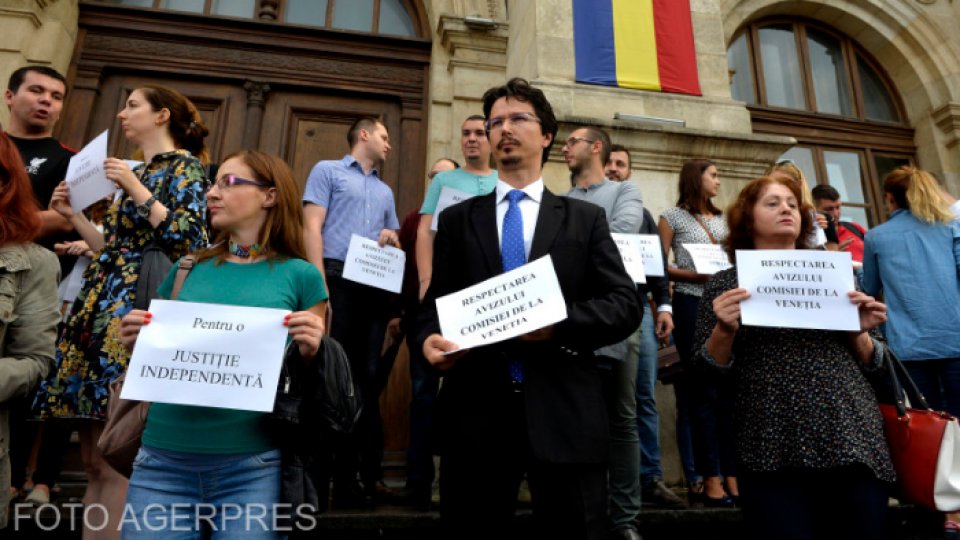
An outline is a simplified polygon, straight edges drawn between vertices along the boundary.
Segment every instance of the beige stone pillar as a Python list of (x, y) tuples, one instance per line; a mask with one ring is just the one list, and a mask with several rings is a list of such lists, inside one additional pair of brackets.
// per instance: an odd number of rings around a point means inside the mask
[[(463, 163), (459, 143), (459, 132), (463, 119), (473, 114), (482, 114), (481, 98), (486, 89), (505, 81), (506, 55), (508, 44), (508, 26), (504, 16), (506, 9), (503, 0), (438, 0), (429, 3), (429, 15), (435, 31), (431, 62), (430, 101), (426, 170), (438, 158), (449, 157)], [(476, 22), (466, 18), (477, 18)]]
[[(78, 0), (4, 0), (0, 5), (0, 26), (3, 30), (0, 34), (0, 76), (4, 91), (11, 73), (20, 67), (31, 64), (47, 65), (56, 69), (66, 76), (77, 35), (78, 9)], [(6, 107), (0, 107), (0, 122), (6, 127), (9, 117), (9, 112)]]

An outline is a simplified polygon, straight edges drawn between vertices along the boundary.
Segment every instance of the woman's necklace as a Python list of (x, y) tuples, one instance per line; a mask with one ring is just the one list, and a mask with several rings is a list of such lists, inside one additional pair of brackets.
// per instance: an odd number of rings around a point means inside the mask
[(255, 243), (245, 246), (230, 240), (229, 243), (229, 253), (240, 258), (259, 258), (263, 253), (262, 249), (259, 244)]

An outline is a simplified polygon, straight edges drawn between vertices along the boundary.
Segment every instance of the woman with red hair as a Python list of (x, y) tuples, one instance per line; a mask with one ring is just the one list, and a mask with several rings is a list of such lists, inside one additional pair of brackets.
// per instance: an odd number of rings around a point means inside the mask
[[(744, 326), (740, 320), (740, 303), (751, 296), (747, 290), (739, 287), (736, 267), (716, 273), (707, 284), (698, 310), (694, 362), (734, 376), (738, 467), (743, 515), (750, 538), (771, 539), (853, 538), (879, 540), (884, 539), (887, 485), (894, 477), (877, 400), (866, 375), (879, 374), (885, 349), (869, 332), (886, 320), (886, 306), (862, 292), (849, 291), (850, 301), (858, 306), (860, 330), (853, 332), (772, 327)], [(729, 235), (724, 246), (734, 264), (737, 250), (783, 250), (804, 249), (813, 226), (813, 208), (803, 203), (799, 185), (784, 176), (767, 176), (750, 182), (727, 211)]]
[(8, 448), (8, 409), (2, 405), (11, 399), (25, 397), (49, 370), (53, 362), (57, 323), (59, 319), (57, 288), (58, 284), (59, 262), (53, 253), (32, 243), (40, 227), (39, 210), (18, 151), (10, 139), (0, 131), (0, 488), (0, 529), (5, 528), (11, 493), (6, 487), (10, 485), (11, 475)]

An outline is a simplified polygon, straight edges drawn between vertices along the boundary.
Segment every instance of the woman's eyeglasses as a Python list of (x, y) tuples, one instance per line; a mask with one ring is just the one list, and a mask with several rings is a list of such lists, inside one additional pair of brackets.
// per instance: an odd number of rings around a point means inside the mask
[(238, 185), (252, 185), (260, 187), (271, 187), (270, 184), (261, 181), (245, 179), (234, 175), (224, 175), (216, 180), (211, 187), (215, 186), (223, 191)]

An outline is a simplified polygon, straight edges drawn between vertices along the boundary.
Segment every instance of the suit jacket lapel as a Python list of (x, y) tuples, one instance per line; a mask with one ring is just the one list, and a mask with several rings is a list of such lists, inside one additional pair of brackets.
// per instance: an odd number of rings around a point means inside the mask
[(491, 193), (478, 198), (477, 203), (473, 206), (471, 216), (475, 238), (482, 252), (491, 276), (502, 273), (502, 260), (500, 254), (499, 239), (496, 220), (496, 190)]
[(529, 261), (533, 261), (548, 253), (558, 233), (563, 222), (565, 213), (562, 201), (548, 190), (544, 190), (530, 254)]

